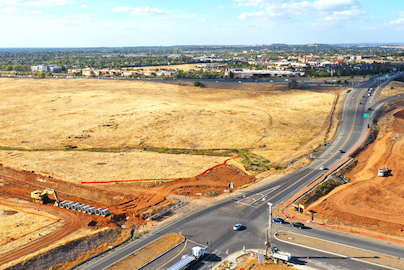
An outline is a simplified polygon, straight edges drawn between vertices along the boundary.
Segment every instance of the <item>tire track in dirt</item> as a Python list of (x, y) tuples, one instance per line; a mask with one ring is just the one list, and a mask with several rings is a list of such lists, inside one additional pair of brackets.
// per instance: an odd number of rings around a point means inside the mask
[[(38, 206), (38, 208), (42, 209), (46, 208), (46, 212), (50, 213), (53, 215), (57, 216), (67, 223), (58, 230), (44, 237), (34, 241), (31, 243), (17, 250), (12, 251), (0, 257), (0, 265), (2, 265), (32, 253), (56, 243), (56, 242), (69, 235), (82, 226), (82, 222), (78, 219), (76, 214), (72, 212), (66, 211), (59, 211), (55, 206), (55, 209), (51, 209), (48, 207)], [(24, 203), (18, 203), (14, 201), (8, 201), (6, 200), (2, 203), (12, 205), (16, 207), (26, 208), (29, 206)]]

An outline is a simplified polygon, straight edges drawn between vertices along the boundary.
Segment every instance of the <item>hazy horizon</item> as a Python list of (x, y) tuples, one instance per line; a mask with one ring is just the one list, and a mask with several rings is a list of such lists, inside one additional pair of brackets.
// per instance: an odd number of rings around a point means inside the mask
[(81, 1), (63, 0), (0, 0), (0, 28), (4, 37), (0, 41), (0, 48), (78, 48), (164, 46), (187, 46), (201, 44), (200, 46), (240, 44), (245, 45), (282, 43), (291, 45), (316, 44), (404, 44), (403, 34), (404, 26), (404, 1), (390, 0), (387, 6), (385, 2), (374, 0), (275, 0), (169, 1), (155, 0), (144, 2), (124, 0), (120, 1), (105, 1), (85, 0)]

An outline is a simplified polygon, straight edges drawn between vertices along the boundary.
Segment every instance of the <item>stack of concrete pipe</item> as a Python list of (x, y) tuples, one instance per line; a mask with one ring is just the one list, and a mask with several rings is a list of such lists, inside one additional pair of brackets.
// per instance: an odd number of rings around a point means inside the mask
[(59, 203), (59, 207), (83, 212), (84, 213), (90, 214), (101, 215), (105, 217), (109, 215), (110, 215), (110, 211), (108, 208), (106, 209), (99, 208), (93, 207), (89, 205), (77, 203), (67, 201), (63, 201)]

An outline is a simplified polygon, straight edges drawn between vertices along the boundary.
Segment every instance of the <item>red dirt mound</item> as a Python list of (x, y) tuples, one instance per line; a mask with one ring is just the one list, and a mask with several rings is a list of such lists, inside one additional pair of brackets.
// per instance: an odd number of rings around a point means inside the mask
[[(148, 209), (162, 210), (173, 202), (165, 198), (170, 195), (177, 194), (195, 197), (199, 194), (221, 194), (225, 189), (229, 189), (229, 183), (233, 182), (235, 188), (254, 182), (255, 177), (247, 175), (242, 171), (230, 165), (225, 165), (214, 168), (202, 175), (192, 178), (169, 182), (160, 181), (123, 183), (92, 185), (85, 185), (77, 184), (39, 175), (34, 172), (20, 171), (0, 166), (0, 191), (2, 195), (3, 203), (16, 206), (20, 204), (25, 208), (31, 207), (48, 212), (66, 221), (66, 225), (60, 230), (55, 232), (35, 243), (26, 246), (17, 251), (12, 251), (0, 259), (0, 265), (33, 252), (54, 243), (73, 232), (81, 227), (98, 228), (107, 226), (114, 227), (123, 224), (131, 225), (145, 223), (144, 219), (152, 213)], [(31, 191), (44, 189), (51, 188), (58, 192), (59, 199), (87, 204), (96, 207), (108, 208), (111, 212), (110, 216), (106, 218), (52, 206), (52, 204), (40, 205), (30, 197)], [(30, 204), (18, 203), (15, 199), (31, 202)], [(149, 211), (146, 216), (145, 211)]]
[[(404, 236), (404, 168), (401, 163), (404, 157), (404, 111), (400, 111), (394, 114), (394, 120), (388, 122), (389, 127), (382, 127), (381, 130), (389, 130), (389, 132), (379, 135), (379, 138), (357, 157), (358, 161), (358, 165), (350, 172), (346, 175), (353, 181), (346, 185), (339, 190), (330, 194), (325, 200), (318, 204), (315, 203), (308, 208), (317, 212), (316, 217), (323, 219), (328, 219), (329, 222), (334, 223), (340, 222), (342, 224), (369, 229), (375, 231), (401, 236)], [(391, 170), (392, 175), (387, 177), (377, 177), (377, 171), (385, 167)]]

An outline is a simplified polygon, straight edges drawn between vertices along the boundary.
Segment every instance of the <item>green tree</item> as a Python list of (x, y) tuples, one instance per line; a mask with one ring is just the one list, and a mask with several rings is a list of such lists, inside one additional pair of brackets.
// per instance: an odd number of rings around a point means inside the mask
[(46, 74), (43, 70), (42, 72), (40, 72), (36, 75), (38, 75), (38, 78), (45, 78)]
[(206, 86), (202, 83), (198, 81), (195, 81), (194, 84), (195, 87), (204, 87)]
[(6, 67), (6, 71), (12, 71), (12, 67), (13, 66), (9, 65)]
[(294, 89), (298, 88), (298, 84), (296, 79), (292, 79), (289, 83), (288, 81), (288, 88), (290, 89)]

